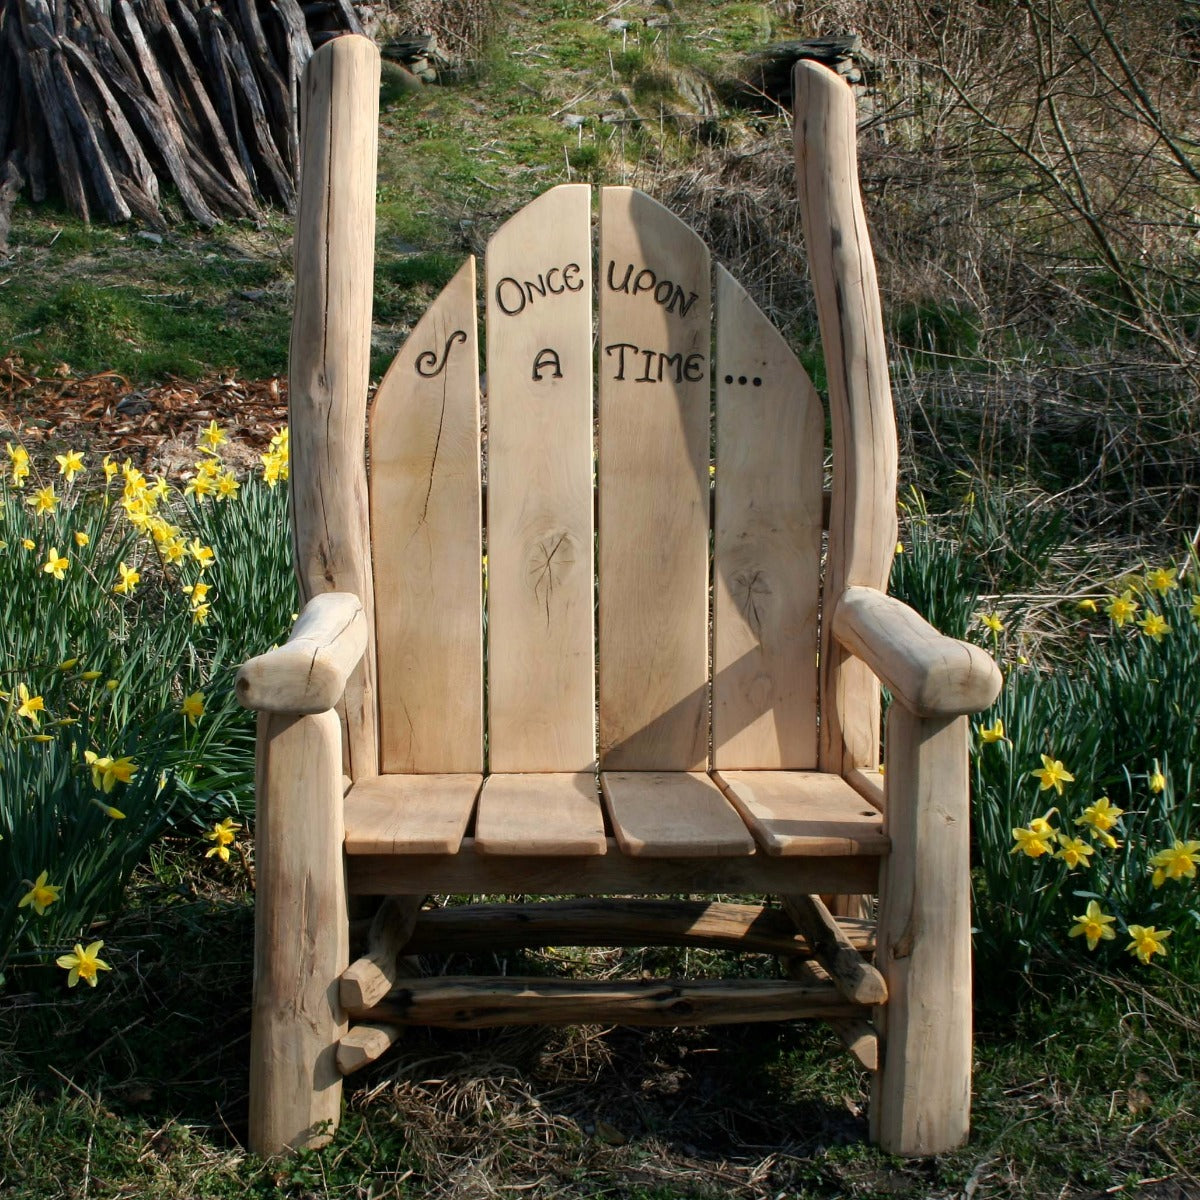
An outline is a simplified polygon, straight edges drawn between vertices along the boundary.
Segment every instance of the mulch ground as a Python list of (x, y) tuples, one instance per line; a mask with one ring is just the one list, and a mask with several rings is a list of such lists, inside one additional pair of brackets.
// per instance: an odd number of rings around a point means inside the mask
[(14, 355), (0, 359), (0, 442), (20, 440), (35, 459), (66, 446), (97, 456), (109, 454), (119, 462), (128, 457), (141, 470), (173, 477), (191, 466), (197, 456), (197, 436), (213, 419), (228, 434), (230, 441), (221, 449), (230, 466), (248, 468), (268, 446), (271, 436), (288, 420), (286, 379), (242, 380), (213, 375), (197, 380), (169, 379), (163, 383), (138, 388), (113, 371), (79, 377), (64, 365), (45, 377)]

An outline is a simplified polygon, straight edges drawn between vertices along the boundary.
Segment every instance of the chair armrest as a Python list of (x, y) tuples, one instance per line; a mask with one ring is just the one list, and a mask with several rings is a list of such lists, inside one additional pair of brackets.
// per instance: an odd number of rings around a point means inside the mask
[(367, 623), (360, 599), (351, 593), (333, 592), (316, 595), (305, 605), (286, 643), (250, 660), (241, 667), (236, 678), (236, 696), (247, 709), (286, 714), (316, 714), (333, 708), (342, 698), (348, 678), (365, 653), (368, 635)]
[(998, 697), (1003, 677), (991, 656), (976, 646), (944, 636), (902, 601), (869, 587), (848, 587), (834, 610), (832, 632), (839, 644), (866, 664), (897, 700), (919, 717), (948, 716), (983, 711)]

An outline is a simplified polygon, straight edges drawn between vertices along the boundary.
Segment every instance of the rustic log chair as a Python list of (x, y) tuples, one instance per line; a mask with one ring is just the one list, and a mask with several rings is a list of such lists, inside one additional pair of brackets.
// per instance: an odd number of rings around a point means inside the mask
[[(1000, 673), (985, 652), (943, 637), (885, 590), (895, 546), (896, 443), (875, 275), (857, 182), (853, 93), (833, 72), (806, 61), (796, 67), (796, 170), (832, 404), (833, 478), (822, 594), (824, 416), (818, 395), (783, 339), (719, 264), (712, 306), (709, 252), (690, 228), (630, 187), (601, 188), (595, 286), (588, 185), (556, 186), (511, 218), (486, 249), (487, 515), (482, 521), (476, 283), (469, 259), (413, 331), (377, 390), (364, 457), (373, 266), (378, 54), (367, 40), (345, 36), (318, 51), (306, 76), (290, 398), (293, 544), (304, 607), (289, 641), (243, 666), (237, 694), (259, 714), (256, 937), (249, 1144), (262, 1154), (321, 1142), (338, 1123), (342, 1075), (386, 1050), (404, 1024), (613, 1023), (680, 1025), (808, 1017), (828, 1019), (874, 1076), (871, 1135), (892, 1152), (927, 1155), (956, 1146), (968, 1132), (971, 1055), (967, 717), (995, 699)], [(780, 954), (788, 979), (606, 983), (540, 978), (401, 978), (400, 954), (501, 945), (709, 945)], [(651, 895), (710, 892), (778, 895), (782, 907), (654, 900), (563, 900), (536, 905), (420, 908), (426, 894)], [(365, 958), (349, 963), (348, 896), (383, 896)], [(878, 924), (852, 915), (834, 899), (878, 894)], [(880, 680), (891, 691), (885, 777), (879, 772)], [(597, 444), (593, 454), (593, 296), (599, 311)]]

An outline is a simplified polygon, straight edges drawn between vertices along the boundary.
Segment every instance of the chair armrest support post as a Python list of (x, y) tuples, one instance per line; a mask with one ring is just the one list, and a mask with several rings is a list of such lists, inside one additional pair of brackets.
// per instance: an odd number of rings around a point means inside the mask
[(963, 715), (984, 710), (997, 698), (1002, 681), (1000, 670), (990, 655), (978, 647), (942, 635), (906, 604), (871, 587), (848, 587), (833, 611), (832, 631), (839, 644), (867, 665), (896, 699), (918, 717)]
[(334, 708), (342, 698), (348, 678), (363, 656), (368, 642), (368, 626), (360, 599), (351, 593), (331, 592), (317, 595), (306, 604), (285, 644), (247, 661), (238, 672), (236, 687), (237, 700), (246, 708), (266, 712), (303, 715), (324, 712)]

